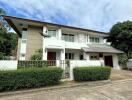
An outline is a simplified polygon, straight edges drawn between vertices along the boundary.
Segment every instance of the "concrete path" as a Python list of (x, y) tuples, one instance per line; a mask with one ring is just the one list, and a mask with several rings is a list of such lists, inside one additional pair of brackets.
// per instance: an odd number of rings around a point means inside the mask
[(54, 90), (43, 91), (30, 93), (24, 94), (20, 94), (9, 96), (4, 97), (0, 97), (0, 100), (132, 100), (132, 80), (126, 80), (122, 81), (114, 81), (110, 83), (100, 86), (91, 87), (87, 86), (81, 86), (69, 88), (66, 88)]

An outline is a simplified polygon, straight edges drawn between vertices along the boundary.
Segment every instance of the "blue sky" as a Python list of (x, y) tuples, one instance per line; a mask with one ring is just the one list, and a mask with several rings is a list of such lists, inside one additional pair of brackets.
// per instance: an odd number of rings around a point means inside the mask
[(18, 17), (29, 18), (42, 21), (50, 22), (67, 25), (71, 25), (73, 26), (91, 29), (95, 30), (100, 31), (108, 32), (114, 23), (120, 22), (128, 20), (132, 20), (132, 0), (0, 0), (0, 8), (3, 8), (7, 13), (7, 15), (17, 16)]

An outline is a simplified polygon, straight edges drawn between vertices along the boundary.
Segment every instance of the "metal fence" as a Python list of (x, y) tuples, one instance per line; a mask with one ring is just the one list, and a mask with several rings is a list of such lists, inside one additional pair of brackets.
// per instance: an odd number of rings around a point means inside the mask
[[(57, 61), (55, 60), (48, 60), (44, 61), (40, 60), (33, 60), (23, 61), (19, 60), (18, 62), (18, 66), (17, 64), (18, 68), (22, 68), (35, 67), (46, 67), (57, 66)], [(61, 60), (59, 62), (59, 66), (57, 67), (61, 67), (63, 70), (62, 78), (64, 79), (65, 78), (69, 78), (70, 74), (70, 68), (68, 62), (69, 61)]]

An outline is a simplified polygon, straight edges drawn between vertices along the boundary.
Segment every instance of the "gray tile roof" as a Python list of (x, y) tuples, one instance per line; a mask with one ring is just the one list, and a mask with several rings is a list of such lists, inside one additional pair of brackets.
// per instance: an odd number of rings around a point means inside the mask
[(116, 49), (109, 45), (105, 44), (89, 44), (88, 47), (85, 47), (81, 49), (85, 51), (85, 52), (89, 52), (102, 53), (124, 53), (120, 50)]

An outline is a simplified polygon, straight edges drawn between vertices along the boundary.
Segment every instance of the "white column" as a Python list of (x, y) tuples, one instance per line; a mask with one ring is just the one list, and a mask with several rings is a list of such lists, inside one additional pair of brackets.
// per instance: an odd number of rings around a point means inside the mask
[(113, 59), (113, 67), (114, 69), (118, 69), (119, 71), (120, 67), (118, 63), (118, 56), (115, 54), (112, 55)]
[(65, 60), (65, 49), (62, 49), (61, 52), (61, 60)]
[(99, 59), (101, 63), (101, 66), (105, 66), (104, 60), (103, 57), (100, 57)]
[(61, 66), (62, 69), (65, 70), (65, 49), (62, 49), (60, 53), (60, 59), (62, 63)]
[[(43, 60), (47, 60), (47, 50), (45, 46), (45, 40), (44, 42), (45, 37), (43, 37), (43, 58), (42, 56)], [(47, 27), (43, 26), (43, 34), (47, 34), (46, 31), (47, 31)]]
[(89, 35), (86, 35), (87, 39), (86, 37), (86, 43), (88, 43), (89, 45), (90, 41)]
[(62, 34), (62, 33), (61, 29), (58, 29), (58, 39), (61, 40)]
[[(27, 41), (27, 31), (22, 31), (22, 37), (20, 47), (20, 53), (19, 60), (26, 60), (26, 53)], [(26, 37), (23, 37), (24, 34)]]

